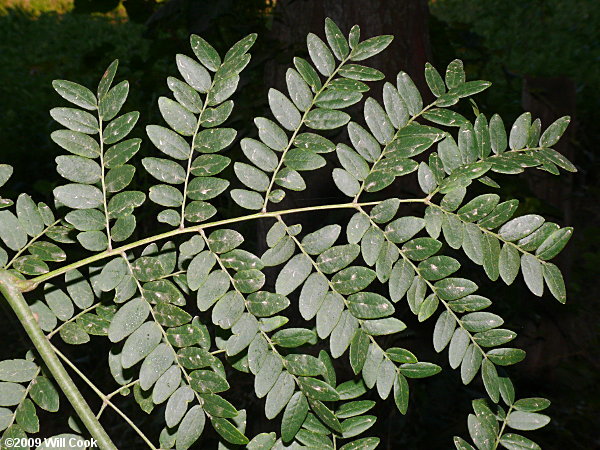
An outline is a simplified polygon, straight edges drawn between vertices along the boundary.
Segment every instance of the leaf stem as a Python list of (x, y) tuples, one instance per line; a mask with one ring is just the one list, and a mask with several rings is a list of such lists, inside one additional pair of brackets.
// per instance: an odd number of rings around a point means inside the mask
[(0, 271), (0, 291), (11, 307), (58, 385), (71, 404), (93, 438), (97, 440), (101, 449), (116, 450), (116, 447), (96, 417), (59, 359), (55, 350), (42, 331), (32, 312), (18, 287), (18, 281), (11, 273), (4, 271)]
[(66, 325), (74, 321), (86, 313), (87, 313), (95, 309), (101, 305), (101, 303), (99, 302), (83, 310), (66, 321), (46, 335), (46, 337), (48, 340), (50, 339), (57, 333)]
[(176, 276), (187, 272), (184, 270), (180, 270), (169, 274), (164, 275), (158, 278), (158, 280), (160, 280)]
[(108, 242), (108, 251), (112, 250), (112, 244), (109, 219), (106, 187), (105, 176), (104, 149), (104, 143), (102, 130), (102, 126), (103, 122), (99, 112), (98, 111), (99, 131), (100, 157), (101, 175), (101, 183), (103, 199), (103, 205), (105, 217), (105, 223)]
[(4, 267), (4, 269), (8, 269), (21, 254), (25, 251), (36, 241), (44, 235), (48, 231), (58, 223), (60, 222), (60, 219), (56, 219), (52, 224), (48, 226), (39, 234), (35, 236), (21, 249), (16, 253), (13, 257)]
[[(484, 233), (492, 236), (496, 238), (501, 242), (505, 244), (509, 245), (513, 247), (518, 251), (523, 254), (527, 254), (533, 257), (538, 260), (542, 264), (547, 264), (547, 261), (543, 260), (539, 258), (534, 254), (523, 249), (515, 243), (504, 239), (498, 234), (486, 228), (482, 227), (478, 224), (474, 223), (480, 230), (480, 231)], [(453, 212), (445, 210), (440, 206), (430, 201), (426, 201), (426, 204), (433, 207), (438, 209), (444, 213), (448, 215), (452, 215), (456, 217), (463, 223), (472, 223), (474, 222), (468, 222), (464, 220), (457, 214)]]
[(110, 399), (111, 398), (118, 394), (125, 389), (127, 389), (139, 383), (139, 379), (138, 379), (131, 382), (121, 386), (117, 389), (108, 394), (106, 394), (106, 398)]
[(194, 152), (194, 143), (202, 122), (202, 117), (208, 105), (208, 97), (214, 85), (214, 80), (213, 80), (209, 89), (206, 94), (206, 97), (201, 110), (199, 114), (197, 123), (194, 132), (192, 136), (192, 141), (190, 147), (190, 152), (187, 163), (186, 175), (184, 183), (183, 193), (183, 197), (181, 209), (181, 216), (179, 228), (182, 229), (185, 227), (185, 210), (189, 180)]
[(286, 154), (293, 144), (295, 138), (299, 132), (303, 125), (309, 112), (310, 112), (318, 97), (328, 86), (331, 81), (343, 66), (350, 58), (350, 55), (347, 58), (343, 59), (331, 75), (327, 79), (313, 97), (310, 104), (302, 116), (300, 122), (292, 134), (285, 149), (283, 151), (277, 167), (276, 168), (271, 178), (270, 183), (265, 194), (265, 198), (262, 210), (264, 214), (267, 210), (267, 206), (269, 201), (269, 197), (278, 173), (283, 165), (285, 156)]
[(496, 437), (493, 448), (492, 450), (496, 450), (497, 449), (500, 442), (502, 436), (507, 425), (508, 419), (513, 409), (513, 405), (510, 405), (507, 413), (504, 419), (501, 427), (497, 436)]

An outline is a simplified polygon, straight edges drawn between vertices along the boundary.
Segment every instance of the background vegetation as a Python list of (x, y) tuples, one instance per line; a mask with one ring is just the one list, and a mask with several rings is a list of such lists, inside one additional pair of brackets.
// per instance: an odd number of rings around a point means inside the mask
[[(573, 179), (541, 176), (530, 182), (517, 176), (502, 181), (502, 196), (519, 198), (524, 211), (540, 212), (562, 225), (575, 226), (575, 237), (559, 263), (566, 273), (570, 298), (564, 307), (543, 298), (540, 306), (520, 283), (498, 293), (498, 311), (520, 335), (518, 346), (527, 350), (528, 358), (513, 369), (520, 396), (543, 395), (555, 402), (549, 412), (553, 419), (543, 438), (535, 439), (545, 448), (591, 449), (600, 446), (596, 416), (600, 406), (598, 334), (599, 304), (595, 282), (600, 274), (600, 195), (597, 123), (600, 119), (600, 3), (589, 0), (526, 0), (508, 2), (500, 0), (429, 0), (429, 23), (430, 61), (441, 68), (456, 57), (464, 59), (469, 79), (490, 79), (495, 85), (477, 100), (479, 109), (489, 115), (498, 111), (509, 123), (532, 104), (541, 116), (570, 114), (574, 119), (568, 145), (560, 151), (568, 152), (580, 170)], [(0, 161), (14, 165), (16, 173), (6, 190), (30, 192), (37, 200), (51, 201), (51, 190), (58, 182), (53, 160), (59, 149), (48, 138), (54, 126), (47, 111), (59, 102), (50, 80), (67, 78), (85, 85), (95, 85), (98, 72), (118, 56), (120, 77), (131, 81), (129, 108), (141, 111), (140, 125), (160, 122), (155, 99), (167, 91), (165, 76), (175, 71), (174, 53), (187, 51), (189, 31), (193, 29), (222, 51), (250, 31), (260, 33), (250, 65), (236, 95), (236, 115), (229, 119), (241, 138), (254, 132), (251, 118), (260, 115), (266, 104), (265, 72), (289, 63), (288, 51), (271, 31), (279, 16), (274, 0), (169, 1), (137, 0), (0, 0)], [(404, 417), (383, 407), (375, 431), (390, 448), (447, 448), (447, 436), (466, 433), (465, 414), (470, 408), (467, 396), (456, 388), (455, 374), (447, 371), (414, 387), (409, 415)], [(26, 339), (9, 311), (0, 317), (4, 357), (16, 354)], [(67, 348), (99, 385), (111, 386), (111, 375), (101, 370), (106, 361)], [(425, 359), (447, 365), (431, 348), (428, 329), (408, 339)], [(241, 404), (253, 412), (254, 396), (245, 394), (249, 381), (240, 373), (233, 378)], [(133, 404), (130, 412), (145, 429), (153, 429), (149, 419)], [(106, 426), (111, 435), (119, 436), (120, 420), (107, 416)], [(269, 428), (269, 423), (257, 414), (251, 435)], [(393, 7), (394, 1), (382, 1), (382, 10)], [(129, 449), (126, 435), (118, 446)], [(484, 277), (475, 281), (485, 287)], [(99, 353), (106, 354), (107, 348), (98, 348)], [(98, 347), (108, 344), (98, 339)]]

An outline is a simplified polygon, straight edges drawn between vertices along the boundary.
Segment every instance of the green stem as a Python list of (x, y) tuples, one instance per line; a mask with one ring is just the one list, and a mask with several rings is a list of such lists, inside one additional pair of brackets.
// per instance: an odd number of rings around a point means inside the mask
[(62, 324), (46, 335), (46, 338), (49, 340), (63, 328), (67, 324), (75, 321), (80, 317), (89, 312), (97, 308), (102, 304), (99, 302), (81, 311), (81, 312), (62, 323)]
[(105, 224), (107, 236), (108, 244), (108, 251), (112, 250), (112, 242), (111, 238), (108, 208), (107, 194), (106, 189), (105, 174), (104, 151), (104, 145), (102, 129), (102, 119), (99, 112), (98, 114), (99, 128), (100, 159), (101, 173), (101, 184), (103, 199), (103, 205), (105, 217)]
[(507, 425), (508, 420), (509, 416), (513, 409), (513, 405), (510, 405), (507, 413), (504, 419), (501, 427), (497, 436), (496, 437), (493, 448), (492, 450), (496, 450), (498, 447), (500, 443), (501, 438)]
[[(71, 270), (86, 266), (100, 260), (115, 256), (132, 249), (158, 241), (184, 234), (198, 232), (204, 229), (211, 228), (234, 223), (258, 219), (275, 217), (279, 215), (284, 215), (322, 210), (343, 209), (354, 209), (358, 206), (373, 206), (379, 204), (381, 201), (373, 201), (358, 204), (356, 203), (347, 203), (304, 207), (270, 212), (261, 212), (239, 217), (221, 220), (197, 225), (184, 228), (179, 228), (130, 243), (117, 248), (99, 253), (26, 281), (18, 280), (17, 285), (21, 291), (27, 291), (35, 289), (39, 283), (43, 282), (61, 275)], [(400, 201), (407, 202), (423, 202), (423, 199), (406, 199)]]
[(110, 399), (124, 390), (132, 387), (139, 383), (139, 379), (138, 379), (131, 382), (121, 386), (119, 388), (108, 394), (107, 393), (105, 398)]
[(0, 290), (13, 310), (56, 382), (71, 404), (93, 438), (97, 440), (100, 448), (110, 450), (117, 449), (104, 429), (97, 419), (75, 384), (60, 361), (54, 349), (43, 333), (31, 310), (17, 286), (16, 278), (6, 271), (0, 271)]
[(183, 199), (181, 207), (181, 216), (179, 228), (181, 229), (185, 228), (185, 209), (190, 175), (192, 162), (194, 153), (194, 144), (199, 130), (202, 122), (202, 117), (208, 105), (208, 97), (210, 93), (214, 86), (214, 79), (206, 95), (205, 101), (199, 114), (197, 123), (193, 134), (191, 138), (190, 152), (187, 163), (186, 175), (184, 183), (183, 194)]
[[(101, 411), (98, 415), (98, 419), (106, 404), (110, 407), (123, 418), (128, 424), (144, 441), (152, 450), (157, 450), (153, 444), (126, 414), (122, 412), (119, 408), (110, 401), (110, 397), (103, 394), (83, 373), (62, 353), (56, 347), (52, 346), (52, 348), (57, 355), (98, 395), (103, 402), (103, 405)], [(122, 386), (119, 390), (123, 389), (126, 386)], [(101, 446), (101, 448), (105, 448)]]
[(180, 270), (169, 274), (164, 275), (158, 278), (158, 280), (160, 280), (176, 276), (187, 272), (184, 270)]

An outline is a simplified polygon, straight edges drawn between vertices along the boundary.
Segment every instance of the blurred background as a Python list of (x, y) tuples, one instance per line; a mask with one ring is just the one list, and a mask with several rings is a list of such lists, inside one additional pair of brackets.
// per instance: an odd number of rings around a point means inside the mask
[[(244, 71), (229, 126), (239, 129), (238, 138), (254, 134), (253, 117), (265, 114), (267, 88), (282, 85), (285, 71), (294, 55), (306, 55), (305, 36), (310, 31), (323, 36), (323, 18), (331, 16), (346, 33), (355, 22), (361, 26), (363, 36), (395, 34), (393, 45), (369, 63), (384, 72), (391, 81), (399, 70), (405, 70), (424, 88), (423, 67), (428, 60), (442, 72), (453, 58), (463, 59), (468, 79), (492, 80), (492, 87), (475, 98), (478, 108), (489, 117), (498, 111), (508, 125), (525, 110), (540, 118), (544, 128), (561, 115), (571, 115), (571, 126), (557, 149), (574, 161), (580, 172), (558, 177), (531, 170), (519, 176), (495, 176), (502, 197), (520, 199), (520, 213), (536, 212), (564, 226), (575, 226), (575, 236), (558, 260), (568, 285), (568, 304), (562, 307), (547, 295), (540, 299), (529, 294), (521, 281), (508, 288), (500, 284), (490, 284), (480, 270), (472, 271), (485, 296), (486, 290), (495, 302), (494, 308), (519, 335), (515, 345), (528, 351), (526, 360), (509, 370), (519, 397), (543, 396), (552, 400), (552, 423), (543, 431), (530, 434), (545, 449), (600, 449), (598, 412), (600, 408), (599, 302), (596, 284), (600, 279), (600, 132), (600, 3), (596, 0), (276, 0), (0, 0), (0, 161), (14, 165), (15, 173), (3, 197), (27, 191), (38, 201), (51, 201), (51, 190), (61, 182), (53, 167), (59, 149), (48, 137), (56, 127), (47, 111), (63, 102), (50, 86), (53, 79), (68, 79), (94, 88), (105, 68), (115, 57), (120, 59), (118, 79), (129, 79), (132, 88), (125, 109), (141, 111), (139, 135), (148, 123), (162, 123), (155, 102), (160, 95), (167, 95), (166, 77), (176, 73), (175, 53), (189, 53), (189, 33), (201, 34), (221, 52), (250, 32), (259, 32), (250, 66)], [(440, 363), (446, 370), (436, 377), (411, 383), (411, 404), (407, 416), (400, 416), (390, 399), (380, 404), (377, 423), (369, 434), (382, 437), (382, 448), (431, 449), (450, 448), (452, 434), (467, 436), (466, 417), (470, 409), (470, 399), (486, 395), (478, 383), (463, 388), (458, 374), (447, 367), (446, 354), (436, 355), (430, 345), (433, 322), (417, 327), (407, 313), (406, 320), (412, 332), (401, 343), (425, 360)], [(262, 415), (263, 401), (254, 398), (249, 375), (232, 375), (235, 406), (249, 410), (248, 436), (275, 428)], [(115, 384), (101, 369), (106, 363), (90, 346), (73, 356), (106, 392)], [(13, 339), (22, 332), (13, 317), (6, 312), (0, 320), (0, 342), (8, 342), (1, 357), (14, 356), (26, 342)], [(125, 409), (152, 437), (161, 427), (133, 405)], [(42, 417), (43, 435), (65, 431), (64, 417)], [(111, 436), (125, 430), (118, 419), (107, 414), (103, 418)], [(120, 438), (119, 448), (139, 448), (126, 432)], [(397, 195), (408, 195), (416, 187), (409, 183), (397, 187)], [(106, 339), (92, 340), (98, 351), (107, 354)], [(214, 440), (208, 429), (202, 448), (213, 448)], [(323, 185), (301, 195), (308, 197), (326, 191)], [(142, 186), (147, 180), (140, 169), (136, 182)], [(229, 151), (234, 159), (241, 153), (236, 145)], [(372, 95), (380, 97), (381, 85), (374, 85)], [(469, 103), (460, 107), (473, 117)], [(153, 152), (147, 142), (141, 153)], [(235, 208), (224, 199), (221, 208)], [(153, 229), (152, 221), (139, 222)], [(144, 225), (137, 232), (147, 235)]]

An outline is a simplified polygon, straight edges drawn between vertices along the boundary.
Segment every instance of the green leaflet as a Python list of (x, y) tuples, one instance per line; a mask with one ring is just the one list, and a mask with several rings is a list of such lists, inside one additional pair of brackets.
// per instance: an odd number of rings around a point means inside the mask
[(467, 331), (476, 332), (481, 332), (486, 331), (499, 326), (503, 324), (503, 320), (498, 316), (492, 313), (486, 312), (474, 312), (465, 315), (461, 319), (462, 324)]
[(42, 233), (45, 227), (41, 214), (40, 214), (36, 205), (31, 198), (31, 197), (26, 194), (20, 194), (17, 200), (16, 207), (17, 217), (28, 235), (34, 237)]
[(54, 194), (57, 200), (69, 207), (75, 209), (80, 209), (95, 208), (101, 205), (103, 200), (101, 191), (97, 187), (81, 184), (68, 184), (54, 189)]
[(188, 409), (188, 403), (192, 401), (194, 397), (193, 391), (187, 386), (182, 386), (173, 393), (167, 402), (165, 413), (165, 421), (168, 426), (173, 427), (180, 423), (183, 417), (186, 413)]
[(59, 130), (51, 133), (51, 139), (57, 144), (66, 150), (76, 155), (90, 158), (94, 158), (98, 156), (100, 152), (100, 148), (96, 140), (89, 136), (80, 132), (67, 130)]
[(129, 92), (129, 85), (128, 81), (124, 80), (109, 90), (105, 95), (101, 97), (99, 104), (99, 111), (100, 115), (104, 121), (109, 121), (116, 116), (124, 104)]
[(310, 273), (312, 269), (312, 265), (308, 259), (308, 258), (301, 254), (298, 254), (288, 261), (277, 277), (275, 289), (278, 294), (287, 295), (292, 292), (303, 283)]
[(148, 136), (157, 148), (167, 155), (177, 159), (188, 159), (190, 151), (190, 146), (181, 136), (167, 128), (154, 125), (150, 125), (146, 129)]
[(230, 128), (211, 128), (211, 129), (200, 131), (193, 140), (193, 149), (201, 153), (214, 153), (222, 150), (229, 146), (232, 143), (236, 136), (237, 132)]
[(300, 389), (308, 398), (325, 401), (335, 401), (339, 399), (339, 395), (333, 387), (322, 381), (315, 378), (307, 377), (298, 377)]
[(566, 290), (564, 281), (562, 275), (560, 271), (554, 264), (550, 263), (543, 264), (543, 276), (546, 283), (549, 289), (552, 294), (559, 302), (564, 303), (566, 302)]
[(389, 35), (384, 35), (371, 38), (359, 43), (353, 47), (351, 60), (356, 61), (360, 61), (371, 57), (381, 52), (387, 48), (392, 41), (393, 37)]
[(325, 296), (319, 309), (316, 315), (317, 334), (322, 339), (330, 335), (333, 329), (335, 328), (339, 321), (344, 308), (344, 300), (342, 296), (334, 292), (328, 292)]
[(414, 83), (409, 76), (409, 75), (404, 72), (400, 72), (397, 77), (397, 89), (408, 108), (410, 115), (413, 116), (419, 112), (420, 112), (423, 107), (422, 99), (420, 94)]
[(465, 82), (465, 73), (463, 67), (463, 63), (461, 60), (455, 59), (448, 66), (446, 70), (445, 77), (445, 83), (450, 90), (459, 86)]
[(455, 319), (447, 311), (443, 311), (440, 315), (435, 325), (433, 336), (434, 349), (438, 352), (442, 351), (449, 343), (453, 335), (455, 329), (456, 323)]
[(542, 296), (544, 287), (543, 278), (543, 268), (541, 262), (530, 254), (526, 253), (521, 256), (521, 269), (524, 280), (531, 292), (538, 296)]
[(309, 407), (305, 396), (300, 392), (296, 392), (292, 397), (284, 411), (281, 427), (281, 434), (282, 438), (286, 443), (293, 439), (300, 428), (308, 412)]
[(531, 440), (520, 435), (512, 433), (507, 433), (502, 437), (500, 441), (505, 448), (514, 449), (523, 448), (540, 449), (541, 447), (537, 444)]
[(303, 286), (300, 294), (299, 305), (300, 313), (305, 320), (309, 320), (315, 316), (321, 305), (329, 288), (328, 286), (327, 279), (317, 273), (312, 273), (307, 279)]
[(301, 111), (306, 111), (310, 106), (313, 97), (310, 88), (301, 75), (296, 70), (289, 68), (286, 74), (286, 82), (289, 94), (296, 107)]
[(541, 259), (546, 260), (553, 258), (561, 251), (570, 239), (573, 232), (572, 228), (568, 227), (556, 231), (543, 241), (536, 251), (536, 255)]
[(500, 252), (499, 265), (500, 276), (506, 284), (511, 284), (515, 279), (518, 274), (520, 266), (520, 257), (516, 248), (505, 243)]
[(568, 126), (570, 122), (570, 116), (565, 116), (558, 119), (549, 126), (544, 132), (540, 138), (539, 143), (540, 147), (550, 147), (556, 144)]
[(323, 75), (327, 76), (331, 75), (334, 69), (334, 59), (332, 53), (323, 41), (317, 36), (315, 34), (309, 33), (307, 40), (307, 45), (310, 57), (318, 71)]
[(78, 230), (85, 231), (98, 231), (103, 229), (105, 225), (106, 216), (101, 212), (96, 209), (82, 209), (71, 211), (66, 215), (65, 219)]
[(88, 134), (97, 134), (99, 130), (99, 125), (97, 119), (89, 113), (73, 108), (54, 108), (49, 112), (53, 119), (69, 129), (76, 132)]
[(96, 98), (90, 90), (76, 83), (64, 80), (53, 80), (52, 85), (57, 92), (66, 100), (88, 110), (95, 110), (97, 107), (97, 103)]
[(432, 376), (440, 372), (442, 368), (432, 363), (422, 362), (415, 362), (417, 363), (406, 364), (400, 365), (400, 373), (408, 378), (422, 378)]
[(393, 305), (383, 297), (375, 293), (361, 292), (352, 295), (348, 297), (348, 307), (350, 311), (355, 317), (363, 319), (375, 319), (391, 315), (394, 311)]
[(113, 342), (118, 342), (125, 338), (138, 328), (143, 323), (150, 313), (149, 307), (146, 301), (141, 298), (136, 298), (123, 305), (112, 320), (108, 332), (109, 339)]
[(477, 285), (473, 282), (469, 280), (461, 278), (447, 278), (435, 283), (436, 292), (443, 300), (455, 300), (466, 296), (476, 291)]
[(171, 365), (173, 363), (174, 355), (171, 349), (167, 344), (159, 344), (148, 356), (144, 361), (140, 369), (140, 387), (145, 390), (150, 389), (154, 384)]
[(289, 328), (287, 329), (281, 330), (273, 335), (272, 340), (276, 345), (287, 348), (292, 348), (300, 346), (313, 340), (315, 336), (314, 332), (310, 330), (301, 328)]
[(542, 427), (549, 423), (550, 418), (544, 415), (536, 413), (518, 411), (514, 411), (508, 416), (507, 421), (509, 426), (514, 429), (521, 430), (534, 430)]
[(162, 336), (159, 327), (153, 322), (148, 321), (144, 323), (129, 335), (125, 341), (121, 355), (121, 363), (124, 368), (129, 368), (142, 360), (154, 350), (159, 343)]
[(297, 128), (301, 121), (301, 117), (299, 112), (289, 98), (276, 89), (271, 89), (268, 94), (268, 99), (271, 110), (278, 121), (283, 127), (289, 130), (293, 130)]
[(258, 210), (262, 208), (264, 199), (259, 193), (251, 191), (240, 189), (235, 189), (231, 191), (232, 199), (240, 206), (246, 209), (254, 210)]
[(417, 234), (425, 226), (425, 222), (422, 218), (410, 217), (404, 217), (397, 219), (386, 226), (385, 232), (388, 239), (392, 242), (397, 244), (402, 243), (407, 241)]
[(540, 227), (544, 223), (544, 218), (538, 215), (530, 214), (513, 219), (505, 224), (499, 229), (498, 233), (500, 237), (508, 241), (515, 241), (523, 238), (529, 235)]
[(199, 438), (203, 430), (205, 423), (205, 415), (202, 409), (198, 404), (189, 410), (183, 419), (178, 429), (177, 436), (177, 448), (186, 449), (192, 446), (195, 441)]
[(437, 185), (434, 174), (426, 163), (422, 162), (419, 166), (418, 173), (418, 177), (419, 185), (422, 191), (428, 194), (434, 191)]
[(139, 117), (139, 112), (131, 112), (122, 115), (113, 120), (105, 129), (103, 135), (103, 140), (105, 144), (113, 144), (119, 141), (128, 135), (136, 124)]
[(0, 362), (0, 380), (4, 382), (22, 383), (31, 381), (36, 375), (38, 371), (37, 365), (30, 361), (22, 359), (15, 359), (11, 360), (5, 360)]
[(368, 98), (365, 102), (364, 111), (365, 120), (372, 134), (382, 145), (390, 144), (395, 135), (395, 129), (383, 108), (381, 106), (377, 101), (372, 98)]
[(17, 218), (12, 212), (4, 210), (5, 211), (0, 211), (0, 237), (6, 246), (11, 249), (16, 251), (19, 250), (25, 246), (28, 240), (26, 231)]
[(333, 276), (331, 281), (337, 292), (346, 295), (358, 292), (365, 288), (375, 279), (376, 275), (375, 271), (364, 267), (356, 266), (352, 266), (338, 272)]
[(29, 394), (35, 404), (46, 411), (55, 412), (59, 410), (60, 400), (59, 394), (53, 383), (45, 376), (37, 376), (33, 384)]

